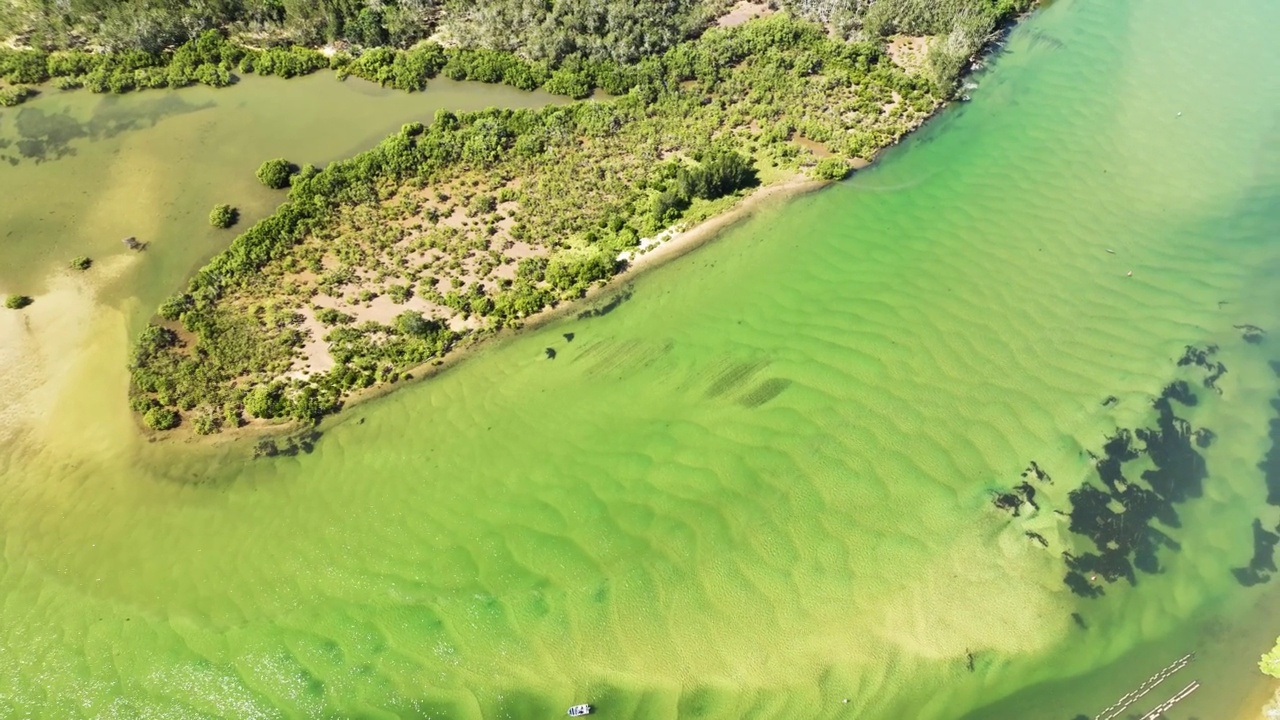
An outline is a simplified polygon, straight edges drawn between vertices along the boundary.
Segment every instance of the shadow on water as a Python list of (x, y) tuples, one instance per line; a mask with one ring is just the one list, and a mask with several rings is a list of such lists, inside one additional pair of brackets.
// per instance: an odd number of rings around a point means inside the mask
[(620, 289), (600, 303), (587, 308), (577, 314), (576, 319), (581, 320), (605, 316), (615, 310), (634, 296), (634, 287), (631, 283)]
[(1247, 587), (1267, 582), (1271, 579), (1271, 574), (1277, 570), (1274, 560), (1274, 548), (1280, 541), (1280, 536), (1263, 528), (1261, 519), (1254, 519), (1253, 526), (1254, 554), (1248, 566), (1232, 569), (1232, 573), (1240, 584)]
[[(1274, 559), (1275, 548), (1280, 541), (1280, 525), (1272, 532), (1265, 529), (1260, 518), (1253, 520), (1253, 534), (1254, 552), (1248, 566), (1231, 569), (1239, 584), (1247, 587), (1267, 582), (1277, 569)], [(1269, 421), (1269, 435), (1272, 446), (1257, 467), (1262, 471), (1267, 490), (1267, 502), (1271, 505), (1280, 505), (1280, 393), (1270, 402), (1277, 415)], [(1273, 361), (1269, 364), (1274, 373), (1280, 378), (1280, 362)], [(1246, 335), (1245, 341), (1253, 343)]]
[(213, 107), (213, 103), (189, 103), (176, 93), (167, 93), (151, 99), (107, 97), (88, 120), (80, 121), (67, 109), (57, 112), (50, 112), (36, 106), (25, 106), (6, 116), (13, 118), (11, 127), (0, 126), (0, 160), (14, 166), (26, 161), (37, 163), (52, 161), (75, 155), (77, 141), (104, 139), (152, 127), (165, 118), (194, 112)]
[[(1280, 505), (1280, 394), (1270, 403), (1278, 415), (1270, 421), (1269, 436), (1271, 440), (1271, 448), (1258, 466), (1263, 472), (1268, 491), (1267, 502), (1271, 505)], [(1280, 361), (1272, 361), (1270, 365), (1275, 374), (1280, 378)]]
[(777, 397), (792, 384), (792, 380), (783, 378), (768, 378), (738, 398), (738, 404), (747, 408), (754, 408), (762, 406)]
[(259, 439), (254, 447), (254, 458), (286, 456), (291, 457), (301, 454), (310, 454), (323, 433), (314, 429), (309, 429), (298, 433), (280, 438), (266, 437)]

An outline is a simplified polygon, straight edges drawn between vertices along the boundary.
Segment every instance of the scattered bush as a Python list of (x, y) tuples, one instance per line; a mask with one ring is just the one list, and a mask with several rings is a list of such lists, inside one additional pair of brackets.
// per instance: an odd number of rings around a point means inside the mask
[(283, 158), (277, 158), (262, 162), (255, 175), (263, 185), (272, 189), (282, 189), (288, 186), (295, 169), (293, 165)]
[(169, 408), (161, 406), (156, 406), (146, 411), (143, 417), (143, 422), (148, 428), (159, 431), (164, 431), (177, 427), (180, 421), (180, 417), (177, 412)]
[(83, 271), (88, 270), (91, 266), (93, 261), (89, 257), (83, 256), (78, 256), (71, 261), (70, 266), (71, 269), (79, 271)]
[[(238, 212), (228, 204), (219, 204), (214, 206), (209, 216), (209, 221), (212, 226), (216, 228), (225, 229), (234, 225), (237, 220)], [(263, 178), (259, 169), (259, 179)], [(264, 184), (267, 182), (263, 180)]]
[(32, 304), (33, 300), (29, 296), (21, 295), (9, 295), (5, 301), (5, 306), (6, 308), (15, 310), (22, 309)]
[(395, 304), (402, 304), (408, 301), (413, 295), (413, 290), (408, 286), (399, 284), (395, 284), (388, 287), (387, 294)]
[(332, 308), (320, 308), (315, 311), (315, 318), (322, 324), (326, 326), (349, 324), (355, 320), (352, 316)]

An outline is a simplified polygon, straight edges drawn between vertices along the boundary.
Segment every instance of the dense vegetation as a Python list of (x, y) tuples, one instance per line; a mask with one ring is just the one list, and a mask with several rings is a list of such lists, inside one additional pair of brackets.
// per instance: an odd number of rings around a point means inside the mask
[(218, 31), (210, 30), (172, 50), (152, 51), (133, 49), (114, 52), (96, 52), (85, 49), (45, 50), (0, 48), (0, 77), (15, 89), (52, 80), (59, 89), (87, 88), (94, 92), (120, 93), (151, 88), (178, 88), (198, 83), (221, 88), (232, 83), (235, 72), (290, 77), (307, 74), (330, 66), (330, 59), (317, 51), (302, 47), (275, 47), (265, 50), (258, 50), (232, 43)]
[[(321, 169), (306, 166), (291, 177), (288, 200), (271, 216), (250, 227), (161, 308), (162, 323), (149, 327), (136, 346), (132, 364), (134, 410), (158, 420), (178, 421), (152, 411), (163, 407), (181, 414), (198, 433), (241, 424), (248, 417), (310, 421), (337, 408), (348, 392), (397, 379), (413, 367), (433, 361), (465, 338), (518, 323), (547, 306), (574, 298), (618, 272), (620, 255), (670, 227), (711, 215), (752, 185), (805, 170), (823, 177), (842, 177), (852, 158), (869, 156), (923, 121), (941, 100), (932, 82), (903, 72), (875, 44), (834, 41), (819, 26), (782, 15), (716, 31), (633, 65), (598, 63), (573, 69), (617, 94), (614, 100), (532, 110), (494, 110), (458, 115), (441, 111), (431, 125), (411, 124), (366, 153)], [(504, 58), (503, 74), (533, 65), (504, 54), (460, 53), (431, 66), (442, 72), (465, 57), (466, 73), (491, 71), (488, 59)], [(395, 53), (375, 66), (393, 68), (414, 53)]]
[(455, 2), (443, 25), (445, 31), (464, 45), (507, 51), (528, 59), (556, 63), (570, 57), (593, 61), (635, 62), (662, 52), (705, 27), (709, 20), (732, 3), (700, 0), (563, 0), (553, 3), (536, 3), (525, 0), (486, 0), (482, 2)]
[(784, 0), (784, 5), (799, 15), (828, 25), (844, 37), (866, 40), (876, 40), (899, 34), (911, 36), (930, 36), (936, 39), (928, 47), (927, 64), (929, 75), (940, 87), (948, 87), (955, 82), (972, 57), (989, 40), (1000, 23), (1027, 9), (1033, 4), (1032, 0)]
[(229, 28), (255, 45), (299, 44), (316, 45), (340, 40), (365, 45), (408, 45), (425, 37), (434, 27), (439, 10), (433, 0), (383, 0), (375, 4), (357, 0), (107, 0), (8, 0), (0, 6), (0, 33), (20, 35), (32, 45), (50, 48), (66, 48), (86, 43), (113, 51), (140, 50), (155, 52), (182, 43), (209, 29)]
[[(419, 90), (440, 71), (450, 78), (498, 82), (580, 98), (599, 86), (614, 93), (613, 68), (650, 58), (705, 30), (710, 20), (731, 4), (728, 0), (563, 0), (553, 3), (532, 3), (527, 0), (453, 0), (444, 7), (430, 0), (381, 0), (376, 3), (353, 0), (206, 0), (196, 3), (162, 0), (12, 0), (0, 6), (0, 34), (15, 36), (22, 50), (0, 47), (0, 77), (10, 85), (0, 89), (0, 104), (17, 105), (35, 92), (27, 86), (52, 79), (60, 89), (86, 87), (98, 93), (201, 84), (219, 87), (232, 83), (237, 72), (293, 77), (328, 67), (406, 90)], [(1029, 6), (1032, 0), (788, 0), (793, 12), (836, 29), (846, 40), (880, 42), (894, 34), (933, 36), (926, 55), (929, 75), (940, 88), (949, 88), (1000, 21)], [(311, 48), (326, 42), (336, 44), (329, 56)], [(447, 42), (421, 42), (432, 35)]]

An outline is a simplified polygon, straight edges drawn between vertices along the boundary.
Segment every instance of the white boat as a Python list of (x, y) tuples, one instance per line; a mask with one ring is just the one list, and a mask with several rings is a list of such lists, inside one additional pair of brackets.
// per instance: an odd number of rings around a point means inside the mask
[(579, 717), (589, 715), (593, 712), (593, 707), (589, 704), (578, 704), (569, 708), (567, 714), (571, 717)]

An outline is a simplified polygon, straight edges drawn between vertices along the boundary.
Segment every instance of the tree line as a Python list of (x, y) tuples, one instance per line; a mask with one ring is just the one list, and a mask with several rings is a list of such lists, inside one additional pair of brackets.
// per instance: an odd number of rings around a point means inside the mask
[(213, 28), (228, 30), (257, 46), (300, 44), (313, 47), (341, 40), (366, 46), (388, 45), (406, 47), (427, 36), (435, 27), (440, 8), (434, 0), (382, 0), (376, 3), (363, 0), (118, 0), (9, 0), (0, 6), (0, 32), (21, 37), (29, 46), (48, 49), (94, 46), (113, 52), (139, 50), (154, 53), (182, 44)]
[[(0, 56), (0, 64), (12, 67), (10, 83), (35, 83), (53, 77), (101, 91), (121, 92), (136, 88), (177, 87), (197, 82), (215, 86), (226, 85), (235, 70), (288, 77), (331, 66), (401, 89), (422, 89), (424, 80), (443, 70), (448, 76), (506, 83), (526, 90), (548, 84), (550, 92), (579, 98), (590, 90), (583, 82), (593, 63), (636, 64), (703, 32), (712, 18), (731, 4), (726, 0), (561, 0), (551, 3), (522, 0), (248, 0), (86, 0), (10, 0), (0, 8), (0, 33), (16, 37), (38, 53)], [(800, 16), (827, 25), (847, 40), (879, 42), (893, 34), (937, 36), (928, 49), (927, 66), (938, 86), (950, 86), (1000, 22), (1028, 8), (1035, 0), (783, 0), (783, 4)], [(190, 63), (191, 44), (199, 38), (209, 44), (212, 30), (232, 39), (231, 59)], [(440, 44), (406, 55), (390, 51), (408, 49), (435, 34), (451, 39), (450, 45), (466, 49), (450, 58)], [(351, 46), (352, 53), (336, 53), (332, 62), (313, 48), (332, 43)], [(48, 51), (73, 51), (51, 66)]]
[(442, 74), (451, 79), (507, 84), (522, 90), (544, 89), (551, 93), (578, 99), (587, 97), (600, 87), (613, 94), (623, 94), (632, 86), (625, 67), (611, 62), (593, 62), (571, 59), (554, 68), (544, 62), (527, 60), (508, 52), (483, 49), (447, 48), (432, 42), (421, 43), (412, 49), (376, 48), (354, 55), (345, 51), (329, 56), (304, 46), (276, 47), (260, 50), (234, 43), (219, 30), (208, 30), (170, 51), (149, 52), (143, 50), (103, 53), (79, 49), (53, 51), (0, 48), (0, 77), (12, 87), (0, 89), (0, 105), (16, 105), (36, 94), (31, 87), (51, 80), (60, 89), (86, 88), (97, 93), (118, 93), (157, 88), (178, 88), (199, 84), (220, 88), (232, 84), (237, 73), (291, 78), (331, 67), (341, 78), (351, 75), (404, 91), (423, 91), (430, 80)]

